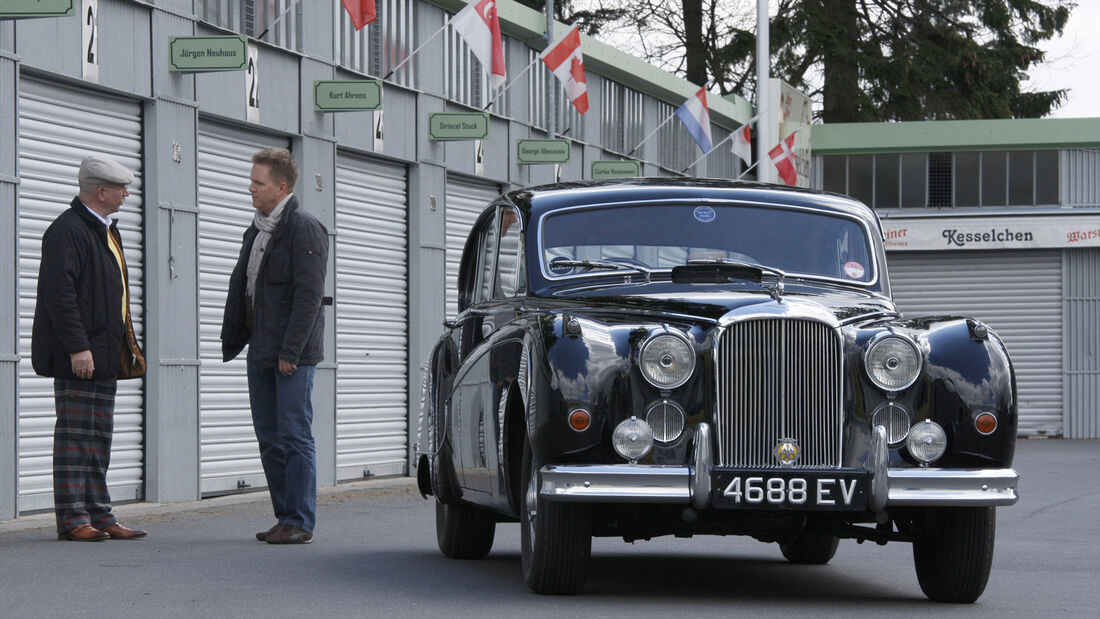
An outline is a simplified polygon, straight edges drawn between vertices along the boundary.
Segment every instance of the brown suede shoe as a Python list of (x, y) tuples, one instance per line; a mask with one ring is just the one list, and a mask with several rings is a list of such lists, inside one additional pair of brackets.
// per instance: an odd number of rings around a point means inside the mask
[(116, 523), (102, 530), (104, 533), (108, 534), (111, 539), (139, 539), (147, 536), (147, 532), (143, 530), (130, 529), (120, 524)]
[(312, 540), (312, 534), (291, 525), (284, 525), (282, 528), (267, 536), (265, 541), (270, 544), (309, 544)]
[(270, 536), (279, 530), (284, 525), (277, 523), (265, 531), (255, 533), (256, 540), (264, 541)]
[(89, 524), (83, 524), (69, 531), (58, 533), (58, 537), (62, 540), (79, 541), (102, 541), (111, 537), (108, 533), (98, 530)]

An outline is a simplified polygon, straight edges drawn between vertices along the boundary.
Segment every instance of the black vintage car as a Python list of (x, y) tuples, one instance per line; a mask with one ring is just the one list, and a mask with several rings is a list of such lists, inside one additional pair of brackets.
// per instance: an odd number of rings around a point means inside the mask
[(458, 279), (459, 310), (427, 360), (416, 474), (422, 494), (435, 496), (438, 545), (447, 557), (475, 559), (491, 551), (496, 523), (520, 521), (524, 580), (537, 593), (572, 593), (583, 588), (593, 535), (633, 540), (666, 535), (744, 534), (771, 543), (792, 563), (827, 564), (842, 539), (912, 543), (918, 582), (929, 599), (971, 603), (981, 595), (988, 579), (994, 545), (995, 507), (1016, 503), (1017, 473), (1012, 469), (1017, 427), (1016, 377), (1005, 346), (989, 326), (961, 316), (902, 318), (891, 299), (881, 230), (873, 210), (843, 196), (752, 183), (656, 178), (568, 183), (518, 190), (502, 196), (481, 213), (465, 246)]

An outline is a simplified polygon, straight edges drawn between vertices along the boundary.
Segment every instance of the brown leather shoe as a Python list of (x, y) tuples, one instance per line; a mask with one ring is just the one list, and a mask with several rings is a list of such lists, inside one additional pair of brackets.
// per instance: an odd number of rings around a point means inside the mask
[(65, 532), (59, 532), (58, 536), (60, 540), (81, 541), (102, 541), (108, 539), (110, 535), (93, 527), (91, 524), (84, 524)]
[(312, 534), (291, 525), (284, 525), (282, 528), (267, 536), (265, 541), (270, 544), (309, 544), (312, 540)]
[(280, 529), (284, 525), (277, 523), (265, 531), (255, 533), (256, 540), (264, 541), (270, 536)]
[(137, 539), (147, 537), (147, 532), (143, 530), (130, 529), (120, 524), (116, 523), (102, 530), (102, 532), (107, 533), (111, 539)]

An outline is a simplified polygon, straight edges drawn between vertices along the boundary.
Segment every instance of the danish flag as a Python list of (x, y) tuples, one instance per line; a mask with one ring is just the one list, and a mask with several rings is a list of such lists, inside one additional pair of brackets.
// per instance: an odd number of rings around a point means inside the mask
[(578, 25), (574, 25), (569, 31), (550, 46), (539, 57), (562, 83), (568, 96), (579, 113), (584, 114), (588, 109), (588, 98)]
[(795, 156), (793, 150), (795, 133), (791, 133), (776, 146), (769, 151), (769, 155), (777, 169), (780, 177), (786, 185), (793, 186), (797, 184), (797, 174), (795, 166)]

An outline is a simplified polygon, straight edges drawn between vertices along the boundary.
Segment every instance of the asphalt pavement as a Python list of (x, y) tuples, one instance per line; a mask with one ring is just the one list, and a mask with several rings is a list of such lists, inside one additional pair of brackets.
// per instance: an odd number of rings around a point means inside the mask
[(927, 602), (915, 581), (910, 544), (894, 543), (883, 547), (844, 540), (828, 566), (795, 566), (784, 562), (776, 546), (740, 537), (661, 538), (627, 545), (617, 539), (595, 539), (588, 586), (579, 596), (549, 597), (529, 593), (520, 574), (518, 525), (498, 524), (496, 543), (488, 558), (478, 561), (448, 561), (435, 548), (433, 503), (420, 497), (411, 478), (374, 480), (321, 489), (315, 542), (307, 546), (275, 546), (256, 541), (253, 534), (274, 523), (265, 492), (176, 504), (133, 504), (116, 507), (121, 523), (150, 531), (146, 540), (81, 543), (57, 540), (51, 513), (0, 522), (0, 618), (80, 616), (153, 617), (662, 617), (735, 616), (800, 617), (902, 616), (1061, 617), (1096, 616), (1100, 594), (1100, 441), (1020, 440), (1015, 466), (1021, 475), (1019, 504), (998, 510), (997, 547), (989, 586), (977, 604), (958, 606)]

